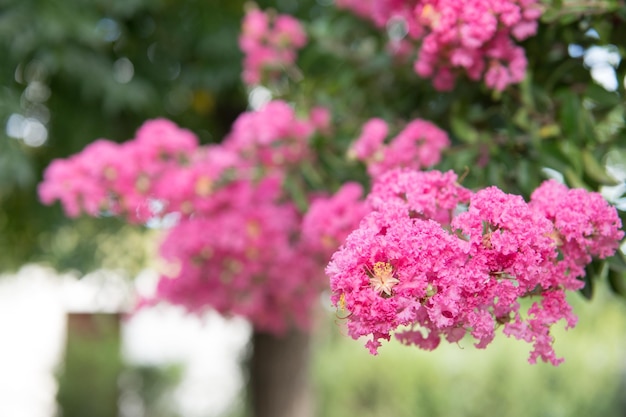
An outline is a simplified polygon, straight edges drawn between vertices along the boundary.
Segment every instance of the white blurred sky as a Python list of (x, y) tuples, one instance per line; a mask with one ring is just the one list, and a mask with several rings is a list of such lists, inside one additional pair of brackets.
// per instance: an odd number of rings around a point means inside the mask
[[(29, 264), (13, 275), (2, 275), (0, 281), (0, 417), (53, 417), (56, 409), (55, 397), (57, 388), (54, 372), (61, 364), (66, 334), (65, 312), (110, 312), (119, 310), (128, 300), (129, 290), (124, 284), (124, 280), (111, 273), (99, 272), (78, 281), (72, 275), (58, 275), (51, 269)], [(123, 354), (128, 363), (150, 365), (181, 363), (185, 368), (184, 378), (176, 392), (177, 405), (182, 415), (190, 417), (216, 416), (225, 411), (237, 398), (244, 382), (238, 364), (250, 334), (250, 326), (242, 320), (226, 320), (213, 313), (201, 319), (185, 315), (181, 310), (172, 307), (161, 306), (141, 311), (122, 325)], [(137, 279), (141, 289), (146, 292), (155, 281), (154, 273), (146, 272)]]

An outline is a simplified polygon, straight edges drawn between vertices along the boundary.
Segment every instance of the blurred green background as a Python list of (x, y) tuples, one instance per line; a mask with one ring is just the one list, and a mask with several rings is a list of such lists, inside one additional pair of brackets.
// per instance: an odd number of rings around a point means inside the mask
[(555, 327), (555, 348), (557, 355), (566, 359), (558, 368), (541, 362), (530, 366), (526, 360), (529, 350), (529, 345), (499, 334), (486, 350), (475, 349), (470, 340), (463, 340), (459, 345), (444, 343), (433, 352), (422, 351), (393, 342), (381, 348), (377, 357), (371, 356), (362, 343), (341, 335), (341, 320), (335, 320), (335, 326), (327, 326), (318, 340), (315, 356), (314, 377), (319, 398), (317, 415), (328, 417), (362, 416), (433, 417), (456, 416), (465, 417), (496, 416), (519, 417), (571, 417), (602, 416), (621, 417), (626, 415), (626, 307), (620, 299), (604, 290), (592, 304), (575, 295), (569, 299), (579, 317), (579, 323), (573, 331)]

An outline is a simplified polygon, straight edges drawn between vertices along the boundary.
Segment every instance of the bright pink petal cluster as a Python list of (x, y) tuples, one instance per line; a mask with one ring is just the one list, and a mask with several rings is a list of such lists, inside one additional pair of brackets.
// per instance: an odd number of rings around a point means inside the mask
[(288, 15), (273, 15), (252, 7), (246, 14), (242, 23), (242, 30), (239, 40), (239, 45), (245, 56), (243, 64), (244, 68), (242, 77), (245, 83), (249, 85), (260, 84), (267, 77), (274, 77), (293, 65), (296, 59), (297, 50), (303, 47), (307, 41), (306, 34), (299, 21)]
[(554, 237), (559, 245), (559, 249), (569, 261), (566, 266), (570, 275), (581, 277), (585, 274), (584, 267), (591, 261), (592, 257), (605, 258), (612, 255), (616, 250), (623, 235), (620, 218), (614, 208), (607, 205), (603, 197), (598, 192), (591, 192), (581, 189), (570, 189), (555, 180), (545, 182), (532, 193), (530, 204), (535, 210), (539, 211), (554, 224)]
[(311, 203), (304, 217), (302, 225), (302, 240), (310, 254), (318, 258), (325, 264), (329, 261), (332, 253), (336, 251), (350, 233), (358, 227), (360, 221), (370, 210), (363, 198), (363, 188), (359, 183), (347, 182), (334, 194), (330, 196), (317, 196)]
[[(146, 304), (164, 301), (180, 305), (195, 313), (211, 308), (225, 314), (247, 317), (259, 331), (282, 332), (293, 326), (308, 327), (311, 307), (326, 284), (323, 267), (342, 240), (358, 223), (364, 212), (360, 187), (346, 184), (324, 207), (320, 196), (305, 226), (303, 216), (283, 191), (283, 181), (288, 169), (310, 157), (309, 138), (316, 133), (325, 134), (331, 128), (328, 110), (320, 108), (300, 119), (286, 102), (274, 101), (257, 111), (241, 114), (228, 137), (219, 145), (199, 146), (195, 135), (163, 119), (147, 121), (138, 131), (134, 139), (122, 144), (101, 140), (93, 143), (82, 152), (65, 160), (56, 160), (51, 164), (39, 189), (41, 200), (48, 204), (60, 199), (67, 214), (73, 217), (83, 213), (96, 216), (105, 213), (124, 216), (130, 222), (141, 223), (172, 215), (180, 220), (166, 232), (160, 253), (173, 267), (173, 272), (163, 276), (153, 299)], [(324, 258), (312, 256), (313, 240), (325, 236), (337, 242), (326, 248)], [(334, 223), (326, 223), (316, 230), (313, 221), (321, 221), (327, 208), (333, 210), (337, 216)]]
[(188, 130), (178, 128), (174, 123), (163, 119), (157, 119), (146, 122), (138, 131), (135, 139), (121, 144), (102, 139), (96, 141), (87, 146), (82, 152), (67, 159), (53, 161), (44, 174), (44, 180), (39, 187), (39, 194), (43, 203), (50, 204), (57, 200), (61, 201), (67, 215), (74, 218), (83, 212), (93, 216), (104, 214), (122, 215), (132, 222), (143, 222), (156, 215), (153, 203), (158, 200), (166, 198), (172, 185), (172, 178), (180, 175), (181, 170), (193, 171), (193, 177), (199, 180), (204, 176), (209, 183), (219, 174), (214, 166), (198, 167), (202, 159), (198, 153), (198, 142), (196, 136)]
[(292, 240), (300, 225), (301, 217), (292, 203), (281, 201), (281, 183), (275, 178), (266, 178), (255, 184), (249, 181), (236, 181), (215, 192), (222, 204), (214, 206), (202, 216), (185, 219), (169, 231), (161, 247), (161, 253), (164, 259), (177, 267), (175, 273), (164, 277), (159, 282), (155, 299), (181, 305), (193, 312), (201, 312), (210, 307), (227, 316), (236, 315), (248, 318), (258, 331), (280, 333), (295, 325), (305, 329), (309, 324), (310, 306), (323, 287), (320, 266)]
[(450, 225), (453, 217), (458, 209), (468, 204), (472, 195), (471, 191), (463, 187), (457, 182), (458, 178), (454, 172), (450, 171), (443, 173), (439, 171), (418, 171), (407, 169), (396, 169), (383, 174), (376, 180), (370, 193), (367, 198), (370, 205), (374, 210), (387, 212), (394, 207), (404, 215), (408, 212), (411, 218), (431, 219), (445, 226)]
[[(375, 354), (382, 339), (389, 340), (393, 332), (401, 342), (430, 350), (437, 347), (442, 337), (451, 342), (459, 342), (467, 333), (475, 339), (477, 347), (484, 348), (493, 340), (497, 326), (503, 326), (504, 333), (534, 344), (529, 360), (532, 364), (538, 358), (556, 365), (563, 360), (555, 356), (550, 327), (564, 318), (568, 328), (576, 325), (576, 318), (565, 298), (565, 290), (578, 290), (584, 285), (580, 278), (585, 271), (571, 268), (571, 263), (580, 265), (579, 252), (567, 251), (565, 233), (578, 242), (586, 253), (602, 256), (612, 255), (623, 235), (615, 210), (594, 193), (557, 187), (556, 183), (548, 182), (540, 187), (530, 204), (493, 186), (473, 193), (457, 184), (454, 173), (391, 171), (378, 179), (368, 199), (373, 210), (334, 255), (326, 271), (330, 278), (333, 303), (346, 313), (349, 334), (354, 338), (370, 336), (367, 347)], [(558, 213), (571, 211), (580, 221), (568, 222), (565, 229), (546, 213)], [(521, 311), (520, 299), (537, 299), (525, 313)], [(552, 187), (560, 192), (551, 201), (547, 198)], [(596, 208), (593, 215), (586, 207)]]
[(409, 168), (417, 170), (435, 165), (440, 161), (442, 151), (451, 144), (447, 133), (432, 123), (421, 119), (416, 119), (410, 122), (395, 136), (386, 143), (386, 139), (389, 131), (387, 123), (383, 120), (378, 118), (373, 118), (364, 124), (361, 134), (353, 143), (349, 152), (350, 156), (364, 162), (367, 166), (368, 173), (375, 178), (388, 171), (397, 168)]
[(436, 90), (451, 90), (454, 86), (456, 77), (463, 72), (472, 80), (483, 80), (488, 87), (500, 91), (504, 90), (508, 85), (518, 83), (524, 79), (527, 63), (524, 50), (515, 44), (514, 40), (521, 41), (535, 34), (537, 30), (537, 22), (542, 12), (538, 0), (471, 0), (462, 2), (453, 0), (387, 0), (366, 2), (350, 0), (339, 0), (336, 5), (351, 10), (361, 17), (368, 18), (382, 29), (399, 24), (405, 26), (406, 38), (391, 39), (392, 49), (406, 55), (407, 38), (418, 45), (418, 57), (414, 64), (415, 73), (423, 77), (432, 79)]
[(139, 223), (173, 212), (189, 215), (208, 210), (216, 200), (209, 197), (223, 177), (235, 169), (239, 178), (253, 178), (260, 167), (266, 173), (278, 173), (312, 156), (309, 147), (309, 140), (315, 133), (329, 131), (329, 118), (327, 109), (319, 108), (309, 117), (298, 118), (293, 108), (283, 101), (272, 101), (259, 110), (243, 113), (235, 122), (231, 132), (222, 144), (200, 147), (195, 135), (167, 120), (159, 119), (147, 121), (137, 132), (135, 138), (122, 144), (100, 139), (87, 146), (82, 152), (67, 159), (55, 160), (46, 171), (39, 192), (41, 200), (48, 205), (59, 199), (68, 216), (75, 217), (82, 213), (94, 216), (103, 214), (124, 215), (130, 222)]
[(313, 158), (309, 145), (309, 140), (317, 131), (323, 131), (328, 128), (328, 118), (323, 109), (319, 108), (309, 117), (299, 118), (292, 107), (284, 101), (276, 100), (270, 102), (257, 111), (252, 111), (241, 114), (235, 122), (230, 133), (223, 142), (223, 147), (239, 155), (242, 164), (251, 167), (263, 167), (267, 169), (282, 169), (295, 166), (303, 160)]

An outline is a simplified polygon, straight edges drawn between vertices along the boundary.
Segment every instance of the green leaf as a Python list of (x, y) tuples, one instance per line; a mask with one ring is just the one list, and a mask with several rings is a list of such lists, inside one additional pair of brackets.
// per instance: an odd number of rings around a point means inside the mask
[(296, 205), (301, 212), (306, 212), (308, 205), (308, 201), (304, 185), (293, 175), (287, 175), (284, 181), (283, 186), (285, 190), (288, 194), (291, 199)]
[(619, 183), (607, 174), (605, 170), (595, 158), (589, 150), (585, 149), (582, 152), (582, 160), (584, 169), (586, 174), (592, 179), (603, 185), (616, 185)]
[(626, 180), (626, 149), (623, 150), (619, 149), (613, 149), (609, 151), (605, 157), (605, 167), (607, 174), (614, 178), (618, 181), (625, 182)]
[(626, 255), (625, 255), (620, 251), (618, 251), (615, 255), (607, 259), (607, 261), (611, 270), (614, 270), (621, 273), (626, 273), (626, 258), (625, 260)]
[(513, 120), (516, 125), (517, 126), (525, 130), (529, 130), (529, 129), (531, 125), (528, 111), (525, 107), (520, 107), (515, 113), (513, 117)]
[(588, 300), (591, 300), (593, 296), (594, 285), (593, 280), (588, 272), (583, 279), (585, 283), (584, 287), (579, 290), (580, 294), (585, 298)]
[(615, 135), (625, 126), (624, 115), (625, 109), (621, 106), (616, 106), (599, 122), (595, 126), (596, 137), (600, 143), (607, 143), (614, 139)]
[(585, 285), (580, 291), (583, 296), (588, 299), (592, 299), (594, 290), (595, 283), (605, 270), (606, 262), (595, 259), (585, 268), (586, 272), (584, 279)]
[(574, 188), (579, 188), (588, 189), (590, 188), (580, 177), (577, 173), (570, 168), (567, 168), (564, 173), (564, 175), (569, 185)]
[(609, 109), (614, 107), (620, 105), (621, 101), (620, 95), (615, 92), (609, 91), (597, 84), (589, 84), (585, 90), (585, 94), (588, 98), (592, 100), (597, 109)]
[(626, 297), (626, 272), (610, 269), (608, 273), (608, 279), (609, 285), (613, 292), (623, 297)]
[(470, 144), (474, 144), (477, 142), (479, 135), (478, 131), (472, 126), (464, 120), (459, 117), (453, 117), (451, 121), (452, 132), (460, 139), (465, 142)]
[(560, 91), (559, 96), (561, 103), (561, 109), (559, 118), (562, 128), (564, 136), (570, 141), (575, 142), (579, 142), (581, 130), (581, 107), (579, 97), (571, 91)]

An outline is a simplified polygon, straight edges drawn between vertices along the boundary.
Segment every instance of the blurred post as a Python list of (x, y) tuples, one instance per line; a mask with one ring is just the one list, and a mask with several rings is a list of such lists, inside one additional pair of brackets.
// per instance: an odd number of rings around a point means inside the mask
[(253, 350), (250, 371), (250, 380), (253, 417), (312, 417), (314, 413), (312, 389), (309, 376), (310, 358), (310, 335), (299, 331), (293, 331), (281, 337), (257, 332), (253, 336)]
[(59, 377), (59, 389), (57, 400), (63, 417), (118, 417), (118, 379), (121, 369), (120, 334), (120, 315), (116, 313), (69, 313), (67, 317), (67, 338), (64, 365)]

